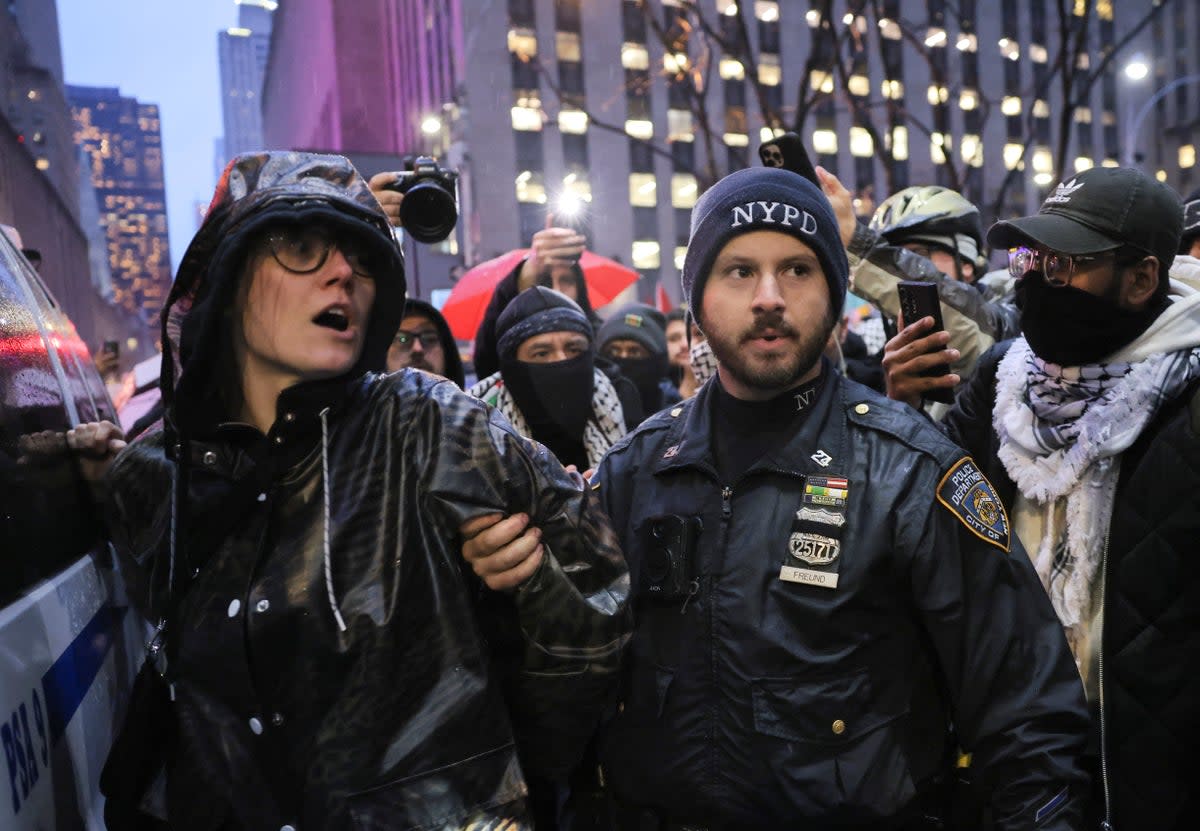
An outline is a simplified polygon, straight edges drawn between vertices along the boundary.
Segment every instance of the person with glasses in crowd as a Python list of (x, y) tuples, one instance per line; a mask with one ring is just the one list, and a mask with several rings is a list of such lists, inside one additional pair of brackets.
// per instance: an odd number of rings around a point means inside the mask
[(406, 302), (404, 317), (387, 353), (386, 366), (388, 372), (394, 372), (404, 368), (420, 369), (449, 379), (461, 388), (465, 385), (465, 375), (457, 344), (444, 317), (431, 303), (415, 298), (409, 298)]
[[(1196, 540), (1200, 538), (1200, 262), (1179, 252), (1185, 214), (1178, 194), (1137, 169), (1095, 168), (1075, 175), (1052, 190), (1037, 215), (996, 223), (988, 233), (989, 243), (1008, 250), (1023, 336), (997, 345), (981, 361), (941, 424), (947, 433), (978, 460), (1012, 514), (1014, 528), (1033, 561), (1070, 642), (1094, 717), (1093, 756), (1096, 822), (1111, 828), (1191, 829), (1200, 810), (1200, 794), (1187, 774), (1200, 733), (1194, 702), (1200, 699), (1200, 568), (1196, 567)], [(912, 321), (887, 347), (889, 395), (917, 406), (921, 390), (953, 383), (945, 378), (921, 378), (917, 373), (944, 360), (940, 344), (925, 334), (932, 320)]]
[[(554, 783), (575, 765), (606, 701), (629, 628), (626, 568), (608, 521), (584, 483), (500, 415), (446, 380), (424, 372), (379, 373), (400, 326), (405, 297), (403, 258), (385, 213), (349, 160), (339, 156), (280, 151), (240, 155), (225, 170), (203, 224), (185, 254), (163, 312), (163, 423), (122, 450), (119, 431), (107, 422), (76, 428), (68, 441), (89, 464), (109, 462), (110, 534), (137, 607), (158, 627), (135, 701), (102, 776), (108, 828), (143, 827), (147, 810), (177, 831), (450, 827), (530, 829), (529, 783)], [(496, 557), (461, 557), (463, 542), (501, 519), (540, 528), (537, 545)], [(165, 791), (146, 799), (165, 770)]]

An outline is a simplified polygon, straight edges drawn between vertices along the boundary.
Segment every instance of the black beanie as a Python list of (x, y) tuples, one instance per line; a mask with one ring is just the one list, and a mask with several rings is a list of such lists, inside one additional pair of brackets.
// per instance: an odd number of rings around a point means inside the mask
[(627, 305), (615, 311), (600, 328), (597, 335), (597, 342), (601, 351), (611, 341), (621, 339), (629, 339), (641, 344), (652, 354), (666, 354), (665, 317), (662, 312), (644, 304), (636, 303)]
[(827, 198), (816, 185), (796, 173), (784, 169), (763, 167), (742, 169), (722, 178), (701, 196), (692, 211), (690, 236), (681, 279), (684, 296), (688, 299), (692, 314), (702, 328), (701, 301), (705, 282), (716, 256), (732, 237), (752, 231), (770, 230), (791, 234), (811, 248), (819, 260), (829, 285), (832, 308), (840, 311), (844, 302), (849, 276), (849, 268), (837, 221)]
[(548, 332), (569, 331), (584, 335), (591, 343), (593, 336), (592, 327), (580, 306), (564, 294), (542, 286), (535, 286), (522, 292), (507, 305), (497, 320), (496, 329), (497, 353), (501, 360), (514, 360), (520, 344), (531, 337)]

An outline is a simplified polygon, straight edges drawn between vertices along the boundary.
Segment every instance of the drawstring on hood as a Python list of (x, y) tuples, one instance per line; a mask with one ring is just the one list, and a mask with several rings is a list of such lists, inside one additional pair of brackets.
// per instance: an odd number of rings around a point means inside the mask
[(331, 518), (328, 455), (328, 431), (327, 416), (330, 408), (324, 407), (319, 414), (321, 425), (321, 439), (324, 517), (323, 518), (323, 537), (324, 571), (328, 600), (340, 632), (347, 632), (347, 626), (341, 614), (336, 598), (333, 585), (330, 534)]

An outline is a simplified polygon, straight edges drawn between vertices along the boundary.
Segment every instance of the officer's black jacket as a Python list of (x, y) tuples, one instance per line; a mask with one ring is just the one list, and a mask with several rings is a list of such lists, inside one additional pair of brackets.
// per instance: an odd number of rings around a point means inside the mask
[[(593, 481), (619, 535), (630, 566), (637, 624), (626, 664), (621, 707), (600, 738), (604, 776), (621, 803), (714, 828), (815, 827), (897, 827), (909, 821), (947, 761), (946, 726), (953, 718), (960, 746), (973, 753), (976, 778), (995, 814), (998, 828), (1077, 828), (1087, 779), (1079, 764), (1089, 726), (1083, 691), (1060, 626), (1030, 564), (992, 499), (987, 516), (998, 542), (989, 541), (942, 501), (974, 465), (930, 424), (866, 388), (834, 374), (801, 427), (785, 446), (757, 461), (737, 482), (720, 482), (710, 446), (712, 382), (695, 398), (650, 419), (610, 451)], [(699, 516), (703, 526), (692, 560), (696, 580), (685, 594), (663, 599), (648, 588), (652, 517)], [(808, 566), (794, 555), (793, 535), (808, 528), (796, 515), (817, 477), (844, 477), (849, 484), (841, 522), (826, 525), (821, 535), (838, 539), (840, 554), (831, 564)], [(825, 586), (785, 581), (779, 574), (785, 566), (808, 568)], [(984, 479), (970, 492), (985, 503), (994, 495)]]

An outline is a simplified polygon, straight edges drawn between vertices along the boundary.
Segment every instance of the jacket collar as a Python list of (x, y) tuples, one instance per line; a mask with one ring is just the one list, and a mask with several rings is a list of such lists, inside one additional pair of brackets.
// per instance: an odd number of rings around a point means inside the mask
[[(759, 459), (744, 473), (743, 477), (762, 470), (769, 470), (795, 475), (814, 473), (826, 475), (844, 470), (847, 464), (845, 441), (845, 387), (841, 374), (826, 366), (826, 379), (821, 387), (819, 396), (801, 427), (782, 448)], [(670, 410), (675, 419), (662, 444), (662, 451), (649, 467), (652, 475), (684, 468), (699, 468), (716, 477), (716, 467), (712, 444), (712, 429), (713, 385), (720, 382), (715, 375), (692, 399)]]

